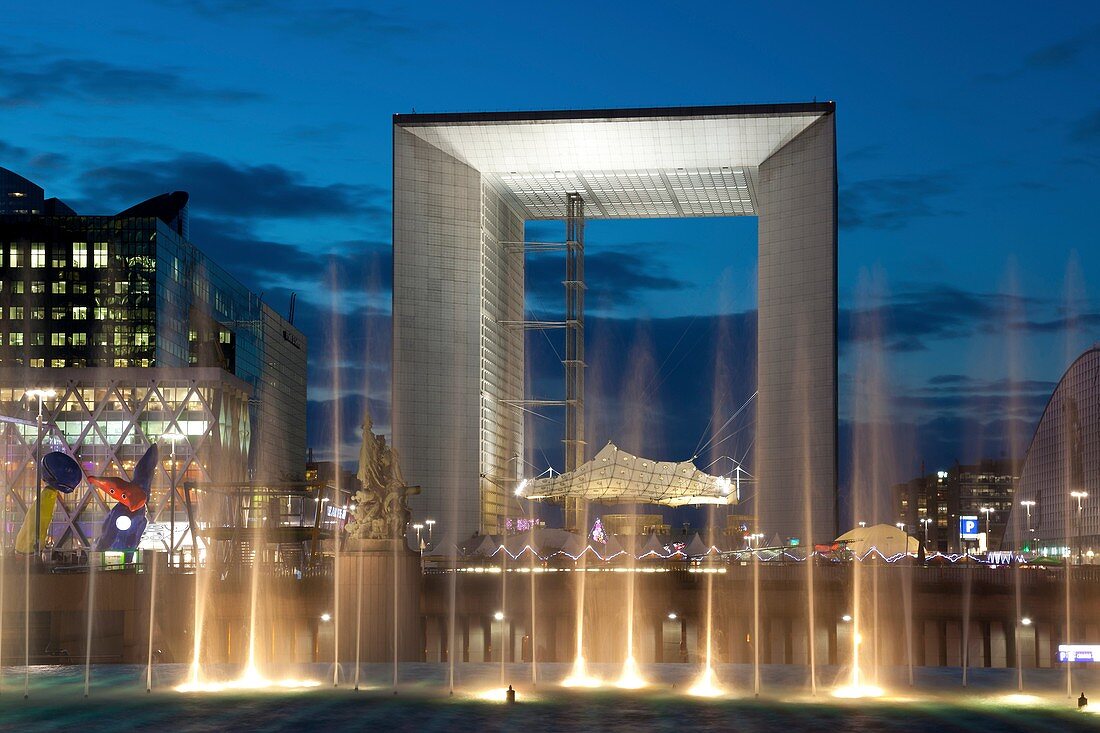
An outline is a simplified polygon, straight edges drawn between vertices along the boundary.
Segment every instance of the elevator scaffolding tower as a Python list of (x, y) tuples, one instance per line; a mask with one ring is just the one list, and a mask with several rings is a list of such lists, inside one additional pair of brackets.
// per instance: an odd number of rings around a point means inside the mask
[[(564, 447), (565, 472), (572, 471), (585, 462), (584, 410), (584, 293), (586, 288), (584, 280), (584, 201), (579, 193), (568, 193), (566, 203), (566, 237), (564, 242), (506, 242), (524, 252), (542, 252), (564, 248), (566, 256), (566, 277), (563, 283), (565, 291), (565, 321), (504, 321), (501, 325), (528, 330), (542, 330), (565, 329), (565, 354), (562, 361), (565, 381), (565, 400), (541, 399), (509, 400), (505, 403), (521, 409), (532, 407), (566, 407)], [(564, 528), (571, 531), (584, 531), (584, 499), (568, 497), (564, 499)]]

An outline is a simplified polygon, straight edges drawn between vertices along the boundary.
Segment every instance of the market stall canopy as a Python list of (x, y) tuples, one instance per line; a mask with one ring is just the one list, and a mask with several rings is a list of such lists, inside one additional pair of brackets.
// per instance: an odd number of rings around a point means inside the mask
[(706, 504), (732, 504), (737, 502), (731, 479), (705, 473), (697, 468), (691, 460), (680, 462), (655, 461), (630, 454), (609, 443), (594, 458), (572, 471), (552, 477), (532, 480), (522, 485), (518, 493), (530, 499), (543, 500), (569, 497), (604, 503), (635, 503), (658, 504), (672, 507)]

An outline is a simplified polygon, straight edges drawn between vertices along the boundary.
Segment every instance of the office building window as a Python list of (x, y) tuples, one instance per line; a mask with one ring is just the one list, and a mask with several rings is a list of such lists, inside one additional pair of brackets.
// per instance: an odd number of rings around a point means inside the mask
[(22, 320), (24, 317), (24, 313), (23, 306), (11, 306), (9, 309), (9, 318), (15, 320)]
[(95, 306), (93, 309), (93, 319), (98, 320), (105, 320), (107, 317), (107, 311), (106, 307), (99, 306)]
[(72, 316), (74, 320), (87, 320), (87, 312), (88, 310), (86, 306), (73, 306), (72, 311)]
[(66, 307), (62, 306), (55, 306), (51, 308), (51, 318), (54, 320), (61, 320), (67, 317), (69, 311)]
[(72, 245), (72, 263), (74, 268), (82, 268), (87, 267), (88, 261), (88, 250), (86, 242), (74, 242)]
[(46, 260), (45, 245), (36, 243), (31, 245), (30, 267), (35, 268), (41, 268), (45, 267)]
[(45, 320), (45, 306), (41, 307), (31, 307), (31, 320)]
[(56, 359), (51, 359), (51, 368), (64, 368), (66, 365), (66, 360), (62, 358)]
[(21, 245), (17, 244), (12, 244), (10, 249), (9, 258), (9, 265), (14, 268), (23, 266), (23, 254)]
[(41, 281), (32, 281), (30, 284), (30, 292), (33, 294), (41, 294), (45, 293), (45, 283)]
[(12, 283), (11, 290), (13, 294), (23, 294), (25, 291), (25, 283), (21, 280)]
[(64, 268), (67, 264), (67, 259), (63, 253), (59, 252), (55, 252), (51, 257), (50, 261), (53, 268)]
[(23, 333), (19, 332), (13, 332), (9, 333), (9, 337), (8, 342), (10, 346), (23, 346)]
[(67, 283), (64, 281), (58, 281), (51, 284), (51, 290), (52, 294), (65, 294), (67, 289)]
[(43, 368), (45, 365), (45, 360), (41, 358), (33, 358), (29, 360), (29, 366), (36, 368)]
[(66, 338), (64, 333), (55, 333), (57, 332), (51, 334), (51, 346), (66, 346)]
[(85, 346), (87, 343), (87, 334), (82, 332), (72, 333), (72, 346)]
[(94, 243), (93, 258), (93, 267), (99, 269), (103, 269), (107, 267), (107, 243), (103, 242)]

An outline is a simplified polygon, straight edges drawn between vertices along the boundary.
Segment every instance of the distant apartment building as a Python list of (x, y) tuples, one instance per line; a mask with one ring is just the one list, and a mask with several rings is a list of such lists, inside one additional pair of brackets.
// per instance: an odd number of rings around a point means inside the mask
[(977, 517), (979, 533), (987, 533), (986, 544), (989, 549), (999, 549), (1007, 527), (1012, 506), (1015, 482), (1019, 472), (1018, 464), (1006, 459), (985, 459), (976, 464), (957, 464), (947, 469), (927, 473), (893, 487), (893, 499), (897, 523), (904, 524), (907, 532), (925, 542), (928, 550), (957, 553), (976, 546), (977, 541), (963, 538), (959, 528), (963, 517)]

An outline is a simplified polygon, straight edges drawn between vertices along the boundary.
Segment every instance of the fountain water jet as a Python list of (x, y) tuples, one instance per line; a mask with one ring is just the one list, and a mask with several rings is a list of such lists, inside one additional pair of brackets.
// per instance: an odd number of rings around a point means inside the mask
[(88, 697), (90, 693), (92, 636), (95, 604), (95, 593), (96, 563), (93, 558), (97, 555), (103, 557), (100, 553), (89, 552), (88, 580), (87, 589), (87, 608), (84, 688), (84, 698)]

